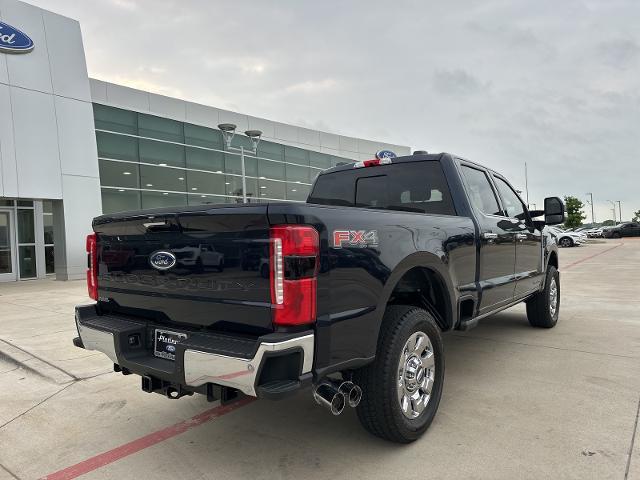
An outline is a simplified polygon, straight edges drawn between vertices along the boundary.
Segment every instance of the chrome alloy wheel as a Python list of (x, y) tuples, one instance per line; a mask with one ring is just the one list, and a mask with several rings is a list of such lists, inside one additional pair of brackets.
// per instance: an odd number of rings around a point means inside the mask
[(551, 317), (554, 319), (558, 308), (558, 288), (556, 278), (552, 278), (551, 283), (549, 287), (549, 309)]
[(406, 342), (400, 356), (398, 368), (398, 376), (397, 393), (400, 406), (405, 417), (412, 419), (419, 417), (426, 407), (430, 399), (435, 377), (435, 356), (431, 342), (425, 332), (419, 331), (412, 334)]

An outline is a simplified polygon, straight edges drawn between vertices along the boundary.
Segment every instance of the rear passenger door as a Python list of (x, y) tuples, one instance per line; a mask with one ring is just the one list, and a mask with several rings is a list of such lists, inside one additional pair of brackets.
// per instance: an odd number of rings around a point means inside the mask
[(515, 297), (521, 297), (539, 288), (543, 273), (542, 258), (542, 233), (535, 228), (526, 207), (511, 185), (504, 179), (497, 175), (493, 175), (493, 179), (502, 202), (502, 206), (506, 216), (511, 224), (509, 228), (514, 232), (516, 243), (516, 261), (515, 272), (516, 278)]
[(515, 230), (511, 221), (505, 218), (496, 193), (485, 170), (463, 163), (461, 167), (463, 177), (468, 198), (474, 210), (480, 231), (479, 278), (480, 297), (479, 314), (484, 314), (511, 302), (514, 296), (515, 280), (516, 247), (515, 242)]

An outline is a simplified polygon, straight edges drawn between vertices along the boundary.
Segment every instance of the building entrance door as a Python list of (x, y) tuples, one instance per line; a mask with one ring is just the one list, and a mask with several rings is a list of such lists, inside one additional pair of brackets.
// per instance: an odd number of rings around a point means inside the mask
[(15, 246), (15, 238), (13, 216), (13, 210), (0, 209), (0, 282), (5, 281), (17, 281)]

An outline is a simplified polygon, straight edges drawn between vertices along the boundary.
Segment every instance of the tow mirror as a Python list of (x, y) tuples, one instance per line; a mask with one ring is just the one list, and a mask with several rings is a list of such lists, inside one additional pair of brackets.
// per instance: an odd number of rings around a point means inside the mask
[(549, 197), (544, 199), (544, 209), (545, 225), (553, 225), (562, 224), (565, 220), (565, 212), (564, 205), (561, 199), (557, 197)]

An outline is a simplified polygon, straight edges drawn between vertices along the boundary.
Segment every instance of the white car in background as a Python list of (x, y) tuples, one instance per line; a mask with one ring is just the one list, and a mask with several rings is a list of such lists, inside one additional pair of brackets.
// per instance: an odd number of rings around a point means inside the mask
[(601, 238), (603, 235), (603, 227), (598, 227), (600, 228), (594, 228), (586, 230), (587, 237), (590, 238)]
[(570, 247), (577, 246), (581, 245), (585, 243), (587, 239), (587, 235), (582, 232), (566, 231), (556, 227), (548, 227), (550, 233), (556, 237), (556, 240), (559, 246), (564, 247)]

